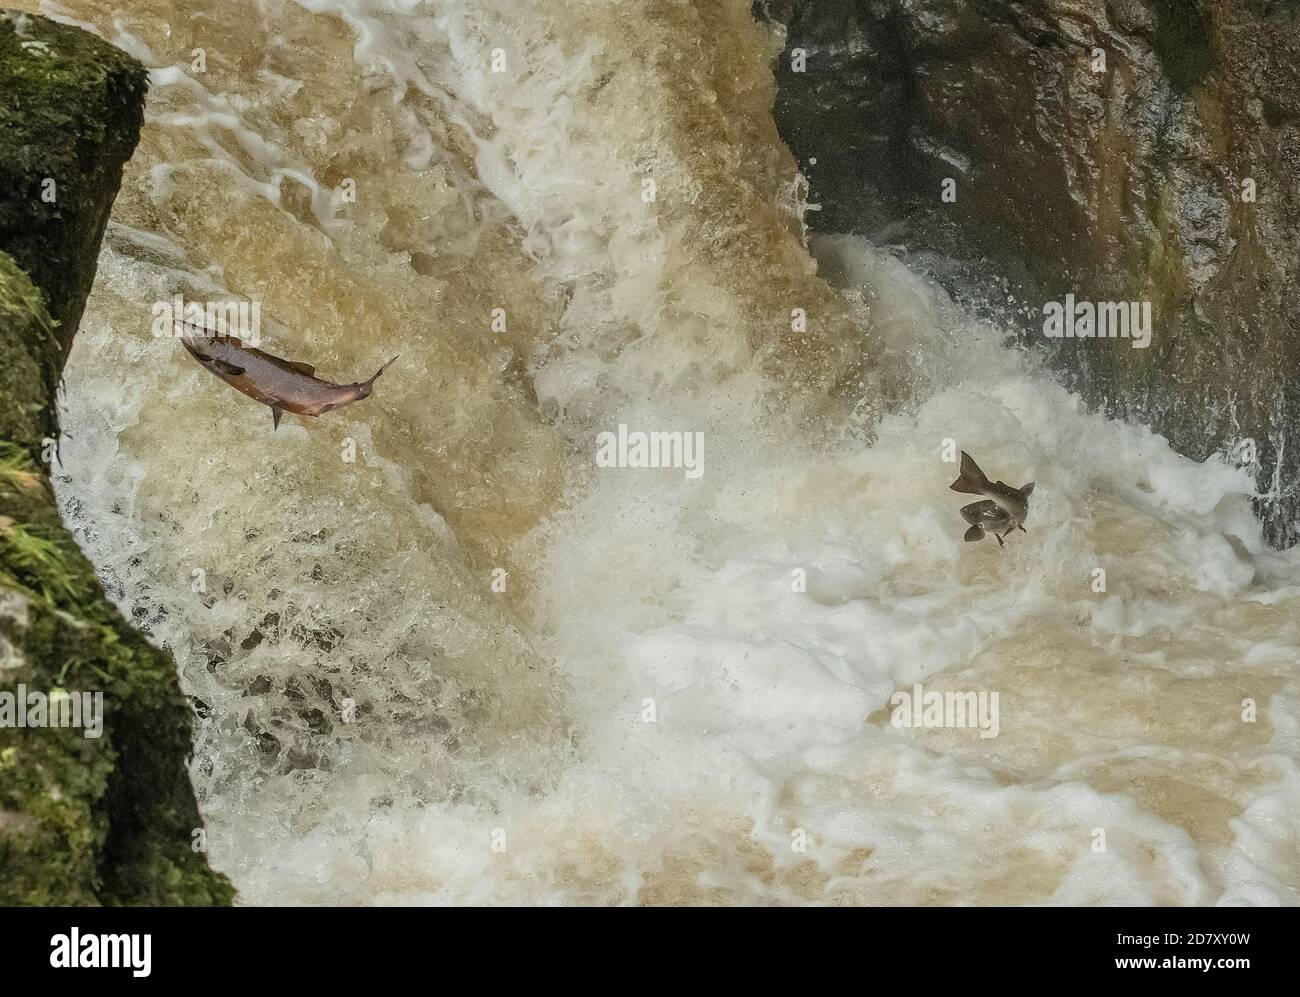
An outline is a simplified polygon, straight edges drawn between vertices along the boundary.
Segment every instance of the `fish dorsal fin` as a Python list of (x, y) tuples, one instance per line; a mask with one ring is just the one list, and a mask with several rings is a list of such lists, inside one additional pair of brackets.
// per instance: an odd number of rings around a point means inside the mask
[(302, 362), (285, 361), (287, 366), (304, 375), (310, 377), (315, 376), (315, 369), (312, 365)]

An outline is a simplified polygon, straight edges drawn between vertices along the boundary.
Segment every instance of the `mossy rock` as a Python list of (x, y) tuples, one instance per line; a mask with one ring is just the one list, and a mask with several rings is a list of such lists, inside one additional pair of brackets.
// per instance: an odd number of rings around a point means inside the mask
[(0, 438), (17, 443), (35, 457), (39, 457), (43, 440), (55, 436), (56, 429), (52, 406), (48, 401), (54, 396), (61, 366), (54, 324), (47, 312), (42, 294), (8, 254), (0, 250)]
[(100, 244), (125, 163), (135, 148), (142, 123), (147, 71), (137, 60), (86, 31), (16, 11), (0, 11), (0, 206), (0, 247), (10, 253), (44, 293), (50, 314), (57, 321), (65, 357), (94, 278)]
[[(0, 359), (0, 696), (19, 692), (102, 694), (102, 731), (94, 738), (83, 727), (15, 726), (12, 714), (0, 728), (0, 905), (227, 904), (234, 891), (193, 846), (202, 826), (186, 766), (191, 748), (191, 707), (179, 687), (174, 661), (132, 629), (105, 596), (90, 564), (62, 525), (44, 462), (57, 429), (53, 410), (57, 383), (94, 275), (98, 247), (125, 161), (134, 147), (141, 123), (145, 75), (140, 64), (90, 34), (27, 15), (0, 13)], [(32, 184), (48, 174), (58, 177), (55, 202), (32, 198)]]

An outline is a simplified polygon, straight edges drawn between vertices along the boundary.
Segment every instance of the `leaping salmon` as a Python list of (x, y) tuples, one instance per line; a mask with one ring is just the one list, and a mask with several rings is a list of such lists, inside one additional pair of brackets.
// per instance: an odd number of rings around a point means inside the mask
[(237, 338), (213, 336), (207, 330), (178, 322), (184, 347), (204, 368), (238, 391), (271, 408), (273, 427), (277, 430), (283, 412), (316, 417), (370, 396), (375, 381), (398, 357), (390, 359), (368, 381), (338, 384), (317, 378), (313, 367), (305, 363), (289, 361), (246, 345)]
[(1035, 488), (1032, 481), (1018, 489), (999, 481), (991, 483), (968, 453), (961, 451), (960, 476), (949, 487), (955, 491), (986, 496), (988, 500), (969, 504), (960, 510), (963, 518), (971, 525), (963, 537), (966, 542), (982, 541), (988, 531), (993, 533), (1000, 546), (1005, 547), (1003, 538), (1015, 529), (1027, 532), (1022, 525), (1028, 513), (1029, 497)]

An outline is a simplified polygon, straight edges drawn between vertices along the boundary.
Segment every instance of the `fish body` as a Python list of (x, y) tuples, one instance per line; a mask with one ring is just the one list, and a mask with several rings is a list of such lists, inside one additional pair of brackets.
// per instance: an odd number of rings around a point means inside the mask
[(1033, 481), (1017, 489), (1001, 481), (992, 482), (988, 479), (973, 459), (966, 452), (961, 451), (960, 476), (949, 486), (954, 491), (985, 496), (985, 500), (969, 504), (961, 509), (961, 516), (971, 525), (963, 537), (968, 542), (982, 540), (989, 531), (993, 534), (1001, 546), (1005, 546), (1003, 538), (1015, 528), (1027, 533), (1022, 525), (1028, 514), (1029, 497), (1034, 489)]
[(317, 378), (311, 365), (286, 360), (246, 345), (236, 338), (211, 336), (205, 330), (183, 325), (182, 344), (202, 366), (236, 390), (271, 408), (275, 429), (285, 411), (314, 418), (370, 396), (375, 381), (396, 357), (389, 361), (367, 381), (339, 384)]

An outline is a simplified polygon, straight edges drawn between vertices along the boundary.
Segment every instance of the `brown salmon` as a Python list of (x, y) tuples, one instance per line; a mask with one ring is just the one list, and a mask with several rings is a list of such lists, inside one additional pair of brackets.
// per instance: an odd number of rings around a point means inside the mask
[(964, 536), (965, 542), (981, 541), (991, 531), (1000, 546), (1005, 546), (1003, 538), (1016, 528), (1026, 533), (1022, 524), (1028, 514), (1029, 498), (1034, 489), (1034, 482), (1029, 483), (1018, 489), (1001, 481), (991, 482), (968, 453), (961, 451), (960, 476), (949, 487), (955, 491), (986, 496), (986, 501), (969, 504), (961, 509), (961, 515), (971, 526)]
[(276, 429), (284, 411), (314, 418), (370, 396), (375, 381), (398, 357), (389, 360), (368, 381), (338, 384), (317, 378), (313, 367), (305, 363), (289, 361), (246, 345), (236, 338), (209, 335), (207, 331), (188, 324), (178, 324), (185, 348), (205, 368), (236, 390), (270, 407)]

